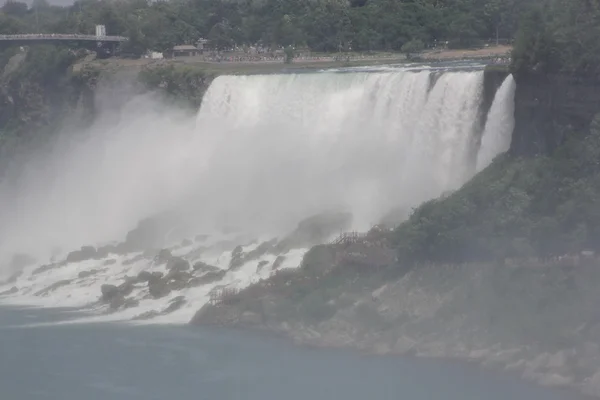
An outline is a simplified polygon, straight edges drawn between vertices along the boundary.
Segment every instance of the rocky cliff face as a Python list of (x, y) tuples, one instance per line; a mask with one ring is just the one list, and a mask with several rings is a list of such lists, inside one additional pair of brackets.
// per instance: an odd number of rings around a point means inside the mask
[(517, 88), (515, 96), (515, 126), (510, 152), (515, 155), (524, 156), (542, 154), (549, 154), (564, 141), (569, 132), (586, 132), (594, 115), (600, 111), (600, 79), (594, 79), (569, 75), (524, 74), (516, 76)]

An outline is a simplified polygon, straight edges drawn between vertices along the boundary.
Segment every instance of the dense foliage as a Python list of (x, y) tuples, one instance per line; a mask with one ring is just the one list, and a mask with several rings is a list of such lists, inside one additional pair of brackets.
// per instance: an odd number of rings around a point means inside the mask
[(588, 249), (600, 250), (600, 163), (600, 114), (593, 121), (588, 135), (583, 139), (573, 134), (554, 154), (532, 158), (513, 159), (508, 153), (498, 158), (485, 170), (459, 190), (447, 197), (430, 201), (417, 208), (408, 221), (397, 228), (395, 234), (400, 256), (403, 261), (414, 262), (427, 261), (462, 262), (534, 256), (550, 257)]
[(202, 69), (184, 65), (170, 65), (143, 68), (140, 72), (138, 78), (141, 84), (148, 90), (159, 90), (171, 100), (181, 102), (182, 106), (191, 106), (193, 110), (197, 110), (200, 106), (203, 96), (214, 76)]
[(0, 33), (78, 33), (93, 34), (95, 24), (105, 24), (108, 34), (131, 37), (126, 50), (133, 54), (142, 54), (146, 49), (164, 51), (178, 44), (193, 44), (201, 37), (210, 40), (210, 45), (220, 49), (259, 43), (266, 47), (305, 46), (317, 51), (360, 50), (400, 50), (409, 43), (407, 49), (412, 50), (418, 42), (431, 46), (442, 41), (449, 41), (449, 46), (462, 47), (476, 45), (493, 38), (511, 38), (516, 30), (516, 20), (523, 6), (532, 0), (313, 0), (309, 1), (283, 0), (183, 0), (157, 1), (135, 0), (110, 1), (79, 0), (69, 7), (50, 6), (43, 0), (35, 0), (31, 8), (22, 3), (11, 0), (4, 5), (0, 17)]
[(45, 137), (58, 127), (59, 122), (74, 109), (83, 98), (82, 94), (92, 95), (89, 85), (95, 78), (98, 72), (86, 70), (76, 73), (72, 73), (72, 64), (80, 55), (66, 48), (51, 46), (33, 46), (27, 52), (11, 51), (5, 52), (0, 64), (0, 70), (4, 70), (0, 77), (0, 158), (5, 163), (8, 153), (17, 152), (16, 147), (31, 144), (32, 140), (43, 141)]
[[(600, 114), (591, 123), (589, 131), (584, 137), (566, 127), (563, 136), (566, 140), (553, 153), (533, 158), (515, 158), (509, 154), (497, 158), (492, 165), (450, 196), (429, 201), (416, 209), (408, 221), (396, 229), (395, 238), (401, 260), (405, 262), (460, 262), (483, 261), (513, 257), (551, 257), (584, 250), (600, 250), (600, 166)], [(513, 72), (518, 74), (539, 73), (564, 73), (596, 77), (600, 71), (600, 45), (597, 39), (600, 29), (600, 2), (583, 0), (539, 0), (529, 4), (520, 22), (513, 53)]]
[(600, 43), (597, 38), (600, 34), (600, 2), (592, 0), (538, 0), (529, 7), (521, 20), (519, 32), (515, 41), (513, 70), (519, 73), (525, 72), (558, 73), (563, 72), (597, 76), (600, 72)]

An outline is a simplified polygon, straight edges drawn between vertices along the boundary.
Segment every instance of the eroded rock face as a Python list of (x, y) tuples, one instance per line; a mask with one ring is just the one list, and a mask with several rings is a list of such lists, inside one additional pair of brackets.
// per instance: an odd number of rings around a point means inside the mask
[(600, 109), (599, 79), (574, 75), (558, 74), (551, 75), (531, 73), (519, 75), (515, 77), (517, 84), (515, 96), (515, 126), (511, 142), (510, 153), (519, 156), (530, 156), (540, 154), (550, 155), (559, 146), (563, 143), (568, 132), (587, 132), (591, 121)]

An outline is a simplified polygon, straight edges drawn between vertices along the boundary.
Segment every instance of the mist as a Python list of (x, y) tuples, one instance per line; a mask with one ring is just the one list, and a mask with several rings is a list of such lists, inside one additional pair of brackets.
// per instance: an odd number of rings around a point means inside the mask
[(272, 76), (219, 77), (213, 82), (197, 115), (168, 104), (154, 94), (136, 94), (121, 87), (103, 87), (96, 91), (95, 118), (85, 130), (66, 125), (49, 145), (30, 151), (21, 166), (8, 171), (0, 186), (0, 260), (6, 261), (16, 253), (25, 253), (41, 259), (83, 246), (121, 240), (140, 220), (165, 212), (190, 235), (233, 228), (256, 236), (279, 236), (292, 230), (301, 219), (325, 211), (345, 211), (353, 214), (353, 229), (366, 230), (395, 207), (407, 208), (461, 185), (474, 174), (477, 154), (477, 118), (483, 79), (483, 72), (453, 72), (442, 74), (431, 86), (433, 71), (384, 73), (330, 73)]

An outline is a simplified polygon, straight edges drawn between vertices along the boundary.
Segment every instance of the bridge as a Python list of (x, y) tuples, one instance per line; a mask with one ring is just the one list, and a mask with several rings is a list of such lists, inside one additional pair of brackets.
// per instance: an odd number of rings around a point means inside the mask
[(121, 43), (126, 42), (129, 38), (121, 36), (95, 35), (71, 34), (14, 34), (12, 35), (0, 35), (0, 47), (7, 47), (16, 45), (20, 46), (24, 46), (36, 44), (57, 44), (61, 43), (73, 47), (83, 47), (95, 51), (102, 58), (117, 54), (118, 47)]
[(6, 42), (23, 44), (35, 42), (41, 43), (54, 42), (90, 42), (113, 43), (121, 43), (127, 41), (128, 38), (121, 36), (102, 36), (75, 34), (16, 34), (12, 35), (0, 35), (0, 42)]

